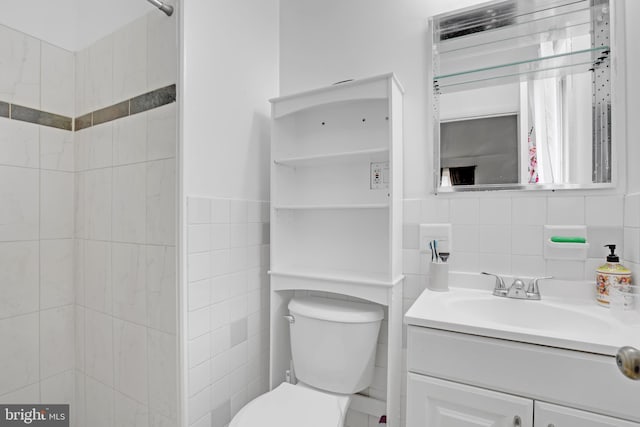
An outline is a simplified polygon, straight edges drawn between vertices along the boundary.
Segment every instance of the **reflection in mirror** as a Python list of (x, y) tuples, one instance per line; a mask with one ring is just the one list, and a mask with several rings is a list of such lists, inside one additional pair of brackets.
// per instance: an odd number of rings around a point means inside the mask
[(604, 0), (507, 0), (432, 17), (435, 132), (439, 192), (462, 189), (516, 187), (573, 188), (611, 182), (611, 111), (610, 58), (611, 54), (609, 2)]

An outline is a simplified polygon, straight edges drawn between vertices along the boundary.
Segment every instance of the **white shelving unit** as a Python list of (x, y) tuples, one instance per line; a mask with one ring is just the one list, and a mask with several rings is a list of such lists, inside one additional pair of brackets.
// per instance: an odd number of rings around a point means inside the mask
[[(282, 317), (288, 313), (287, 304), (296, 291), (325, 292), (367, 300), (386, 307), (387, 351), (386, 400), (360, 395), (354, 396), (352, 408), (376, 416), (387, 415), (387, 426), (400, 426), (402, 315), (402, 88), (392, 73), (282, 97), (272, 99), (271, 228), (271, 347), (270, 386), (274, 388), (285, 380), (285, 371), (290, 369), (290, 348), (288, 324)], [(371, 172), (381, 166), (381, 186)]]

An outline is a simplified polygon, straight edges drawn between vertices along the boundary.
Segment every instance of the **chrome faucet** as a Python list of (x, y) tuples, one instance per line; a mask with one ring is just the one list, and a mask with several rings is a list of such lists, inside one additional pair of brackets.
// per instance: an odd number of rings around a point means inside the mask
[(540, 300), (541, 296), (539, 291), (538, 280), (551, 279), (553, 276), (540, 277), (532, 279), (525, 290), (525, 282), (517, 277), (509, 288), (506, 287), (503, 278), (496, 274), (483, 272), (481, 274), (493, 276), (497, 279), (494, 286), (493, 295), (501, 297), (532, 300)]

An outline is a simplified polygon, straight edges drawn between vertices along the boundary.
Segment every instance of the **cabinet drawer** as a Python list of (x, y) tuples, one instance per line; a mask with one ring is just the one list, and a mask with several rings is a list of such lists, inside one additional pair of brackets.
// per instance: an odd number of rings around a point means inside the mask
[(407, 365), (409, 371), (544, 401), (551, 401), (559, 404), (640, 422), (640, 406), (637, 401), (640, 394), (640, 382), (630, 381), (619, 372), (614, 357), (574, 351), (413, 326), (408, 327), (408, 354)]
[(501, 427), (508, 426), (533, 427), (533, 401), (528, 399), (433, 378), (421, 375), (408, 373), (407, 412), (407, 426), (416, 427)]
[[(640, 423), (631, 422), (578, 410), (564, 407), (542, 402), (535, 402), (534, 413), (535, 411), (535, 427), (547, 427), (551, 426), (558, 427), (640, 427)], [(602, 393), (608, 392), (603, 389)]]

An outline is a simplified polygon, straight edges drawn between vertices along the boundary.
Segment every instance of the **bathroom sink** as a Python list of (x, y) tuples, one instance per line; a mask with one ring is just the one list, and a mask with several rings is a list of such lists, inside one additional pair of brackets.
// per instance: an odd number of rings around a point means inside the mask
[(582, 288), (571, 285), (557, 283), (540, 290), (543, 296), (539, 301), (503, 298), (494, 296), (490, 289), (479, 289), (464, 287), (451, 287), (448, 292), (437, 292), (426, 290), (421, 294), (405, 315), (406, 324), (483, 336), (601, 354), (614, 355), (620, 347), (628, 345), (640, 347), (640, 326), (626, 324), (615, 318), (607, 308), (601, 307), (592, 299), (592, 285), (586, 283)]
[(537, 331), (547, 331), (556, 332), (561, 330), (570, 331), (580, 328), (586, 328), (594, 332), (605, 334), (611, 331), (611, 325), (598, 312), (604, 310), (599, 307), (594, 307), (594, 312), (588, 312), (563, 304), (549, 300), (533, 301), (499, 298), (492, 295), (475, 294), (448, 299), (446, 305), (448, 309), (477, 320), (495, 323), (498, 327), (502, 325)]

